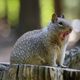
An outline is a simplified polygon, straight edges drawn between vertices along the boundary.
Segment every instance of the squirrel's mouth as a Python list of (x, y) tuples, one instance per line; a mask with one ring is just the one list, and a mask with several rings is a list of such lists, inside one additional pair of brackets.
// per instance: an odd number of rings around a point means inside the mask
[(69, 35), (72, 30), (68, 30), (70, 31), (61, 32), (60, 35), (60, 39), (62, 40), (66, 39), (64, 38)]

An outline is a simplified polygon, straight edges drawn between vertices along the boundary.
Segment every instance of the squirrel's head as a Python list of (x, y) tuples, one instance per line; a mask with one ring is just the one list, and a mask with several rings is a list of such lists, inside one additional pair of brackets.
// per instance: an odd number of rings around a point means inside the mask
[[(47, 27), (52, 31), (50, 32), (53, 32), (58, 35), (63, 39), (67, 36), (65, 35), (68, 35), (71, 31), (72, 30), (70, 26), (65, 25), (64, 21), (62, 21), (63, 18), (64, 20), (64, 16), (59, 17), (58, 18), (56, 14), (53, 14), (52, 16), (51, 23), (49, 25), (51, 26)], [(61, 20), (60, 20), (60, 19), (61, 19)]]

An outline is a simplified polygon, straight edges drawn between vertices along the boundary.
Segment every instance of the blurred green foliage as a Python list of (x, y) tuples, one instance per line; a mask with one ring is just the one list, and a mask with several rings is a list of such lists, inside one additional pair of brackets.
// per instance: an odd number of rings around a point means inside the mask
[[(4, 17), (6, 13), (8, 16), (8, 21), (13, 25), (17, 24), (19, 20), (20, 7), (21, 5), (20, 4), (20, 0), (0, 0), (0, 18)], [(75, 18), (80, 18), (80, 10), (79, 3), (80, 5), (80, 0), (61, 0), (62, 8), (62, 13), (66, 16), (64, 17), (72, 19)], [(51, 15), (53, 14), (54, 10), (54, 0), (39, 0), (40, 12), (40, 20), (41, 26), (46, 26), (47, 24), (51, 19)]]
[[(8, 18), (10, 22), (12, 22), (14, 24), (18, 23), (18, 19), (19, 19), (19, 9), (20, 9), (20, 3), (19, 0), (7, 0), (8, 1)], [(15, 20), (17, 20), (15, 21)], [(16, 23), (15, 22), (16, 22)]]
[(0, 0), (0, 18), (4, 16), (5, 14), (5, 1), (4, 0)]
[(0, 0), (0, 18), (3, 18), (6, 14), (8, 18), (8, 21), (13, 25), (17, 24), (18, 23), (19, 15), (19, 11), (20, 5), (19, 0)]
[(41, 22), (41, 26), (46, 26), (46, 25), (51, 19), (51, 17), (54, 11), (54, 1), (52, 0), (39, 0), (40, 4), (40, 16), (41, 20), (40, 18)]
[[(20, 6), (20, 0), (0, 0), (0, 18), (4, 17), (7, 13), (8, 17), (7, 15), (8, 19), (8, 21), (12, 24), (10, 25), (14, 25), (17, 24), (19, 20)], [(47, 24), (51, 19), (51, 17), (54, 11), (54, 1), (52, 0), (39, 0), (40, 12), (40, 20), (41, 26), (46, 26)], [(6, 11), (6, 9), (7, 9), (7, 10)]]
[(73, 19), (80, 18), (80, 0), (62, 0), (62, 11), (66, 18)]

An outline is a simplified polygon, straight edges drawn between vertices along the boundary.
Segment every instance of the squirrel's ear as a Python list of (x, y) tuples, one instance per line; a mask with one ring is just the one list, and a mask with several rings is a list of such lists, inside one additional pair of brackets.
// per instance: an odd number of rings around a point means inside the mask
[(59, 16), (62, 18), (65, 18), (64, 15)]
[(52, 17), (51, 21), (53, 22), (53, 23), (57, 21), (57, 19), (58, 19), (56, 14), (53, 14)]

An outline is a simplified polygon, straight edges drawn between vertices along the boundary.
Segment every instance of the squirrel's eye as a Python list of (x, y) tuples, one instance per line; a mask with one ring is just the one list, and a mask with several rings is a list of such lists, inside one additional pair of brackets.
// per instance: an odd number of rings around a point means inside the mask
[(59, 22), (59, 25), (60, 29), (64, 29), (65, 28), (63, 23), (61, 22)]
[(61, 22), (58, 23), (61, 25), (63, 25), (63, 23)]

